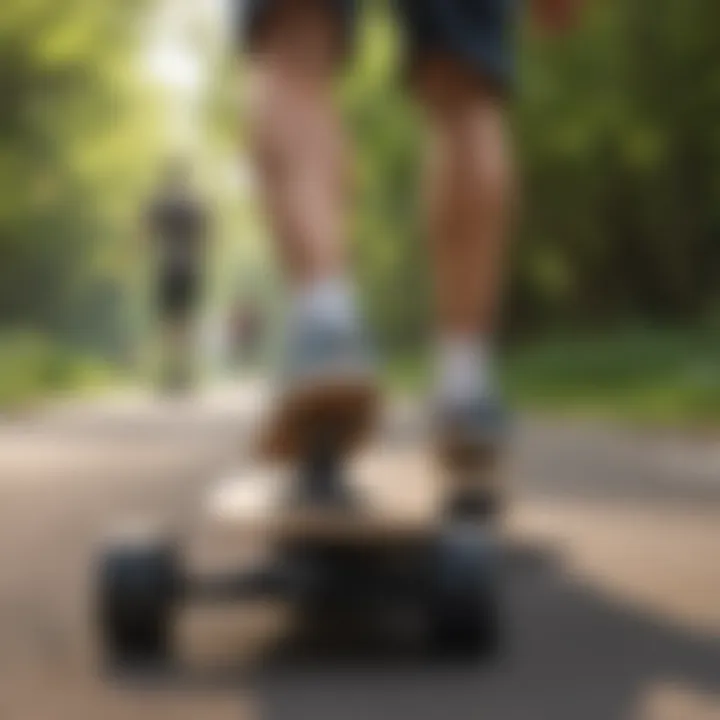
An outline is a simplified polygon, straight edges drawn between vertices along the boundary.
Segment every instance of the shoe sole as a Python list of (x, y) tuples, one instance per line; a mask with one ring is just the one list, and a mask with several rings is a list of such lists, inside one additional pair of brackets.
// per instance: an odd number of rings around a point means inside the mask
[(267, 429), (259, 436), (256, 448), (261, 459), (269, 461), (294, 460), (304, 457), (320, 444), (331, 447), (334, 452), (344, 455), (353, 451), (367, 439), (377, 418), (379, 403), (379, 392), (375, 383), (368, 378), (355, 378), (332, 381), (319, 380), (287, 393), (283, 396)]

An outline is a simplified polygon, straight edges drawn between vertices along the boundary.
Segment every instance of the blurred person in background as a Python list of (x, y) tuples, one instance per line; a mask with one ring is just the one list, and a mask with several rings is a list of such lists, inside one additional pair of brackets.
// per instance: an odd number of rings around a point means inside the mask
[(193, 379), (194, 335), (196, 315), (201, 301), (209, 225), (206, 207), (192, 183), (190, 165), (183, 160), (175, 158), (167, 163), (155, 194), (148, 205), (147, 224), (152, 245), (157, 309), (159, 315), (162, 348), (161, 379), (163, 388), (170, 391), (181, 391), (190, 387)]
[(237, 368), (247, 367), (257, 360), (263, 339), (263, 317), (259, 305), (251, 299), (241, 297), (236, 299), (231, 309), (230, 318), (230, 331), (233, 363)]
[[(300, 423), (325, 409), (346, 418), (349, 411), (364, 417), (376, 398), (376, 367), (363, 325), (346, 250), (346, 223), (350, 190), (350, 160), (341, 120), (333, 96), (333, 81), (351, 50), (361, 4), (355, 0), (250, 0), (243, 4), (243, 40), (250, 57), (250, 122), (254, 152), (268, 213), (291, 294), (281, 390), (261, 443), (266, 455), (287, 455), (288, 423)], [(507, 420), (494, 369), (494, 345), (503, 281), (504, 256), (514, 200), (513, 168), (507, 135), (507, 108), (514, 81), (514, 39), (520, 12), (518, 0), (394, 0), (397, 24), (405, 39), (407, 83), (424, 110), (427, 123), (426, 205), (436, 302), (436, 370), (433, 403), (437, 442), (441, 451), (455, 444), (477, 448), (477, 457), (495, 457), (506, 435)], [(476, 516), (487, 509), (486, 488), (458, 484), (447, 494), (450, 513)], [(576, 14), (577, 0), (534, 0), (538, 17), (548, 29), (569, 29)]]

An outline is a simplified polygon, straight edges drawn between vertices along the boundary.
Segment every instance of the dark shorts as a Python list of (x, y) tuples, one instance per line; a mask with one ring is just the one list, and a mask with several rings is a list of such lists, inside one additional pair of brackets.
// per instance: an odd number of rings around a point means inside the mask
[[(512, 85), (515, 71), (514, 38), (520, 0), (387, 0), (393, 5), (398, 23), (406, 42), (410, 62), (429, 52), (442, 52), (462, 62), (505, 91)], [(279, 0), (236, 0), (243, 9), (239, 20), (243, 42), (251, 41), (272, 8)], [(343, 30), (350, 46), (354, 37), (360, 8), (364, 0), (325, 0), (337, 13)]]
[(193, 312), (198, 301), (199, 289), (199, 279), (197, 273), (190, 271), (167, 270), (160, 273), (158, 292), (159, 309), (162, 317), (167, 320), (180, 320), (187, 319)]

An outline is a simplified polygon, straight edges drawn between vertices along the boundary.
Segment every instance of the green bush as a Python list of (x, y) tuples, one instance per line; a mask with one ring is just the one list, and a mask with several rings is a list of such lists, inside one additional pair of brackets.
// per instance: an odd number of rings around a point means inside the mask
[[(515, 406), (524, 409), (604, 417), (652, 425), (656, 424), (716, 426), (720, 423), (720, 336), (713, 321), (694, 328), (678, 329), (629, 328), (586, 337), (566, 335), (525, 342), (509, 349), (502, 363), (503, 384)], [(388, 383), (393, 389), (411, 392), (423, 392), (432, 381), (428, 358), (415, 354), (392, 359), (388, 368)]]
[(547, 340), (519, 348), (508, 357), (506, 371), (508, 388), (518, 401), (528, 406), (623, 417), (649, 422), (718, 423), (720, 418), (720, 335), (701, 328), (680, 330), (629, 330), (602, 337)]
[(4, 408), (21, 406), (46, 395), (95, 386), (108, 381), (111, 376), (111, 369), (101, 362), (59, 345), (38, 333), (23, 331), (3, 334), (0, 338), (0, 407)]

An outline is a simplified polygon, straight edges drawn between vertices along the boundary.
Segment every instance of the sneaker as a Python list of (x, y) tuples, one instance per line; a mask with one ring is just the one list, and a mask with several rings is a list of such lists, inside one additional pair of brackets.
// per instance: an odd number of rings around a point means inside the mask
[(278, 393), (271, 416), (261, 435), (260, 452), (265, 458), (280, 459), (303, 459), (318, 451), (344, 454), (359, 444), (368, 433), (375, 418), (378, 395), (378, 387), (375, 367), (369, 343), (359, 327), (311, 323), (307, 321), (295, 326), (288, 335)]
[(499, 481), (495, 476), (510, 433), (509, 415), (505, 407), (496, 396), (459, 403), (437, 403), (435, 414), (435, 430), (440, 458), (451, 477), (452, 490), (446, 504), (446, 514), (453, 519), (484, 519), (498, 515), (501, 503)]

